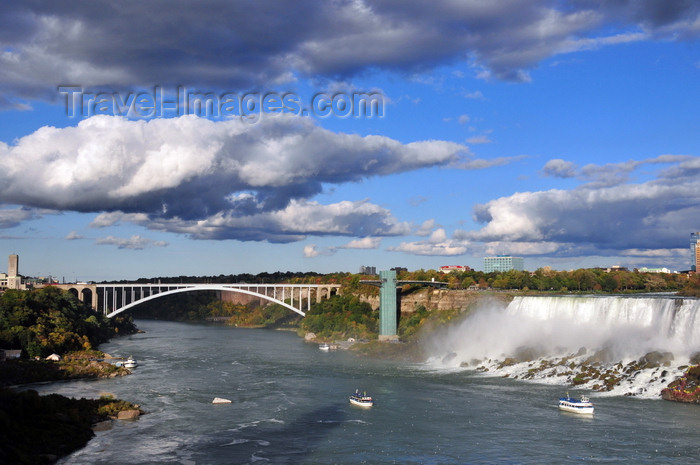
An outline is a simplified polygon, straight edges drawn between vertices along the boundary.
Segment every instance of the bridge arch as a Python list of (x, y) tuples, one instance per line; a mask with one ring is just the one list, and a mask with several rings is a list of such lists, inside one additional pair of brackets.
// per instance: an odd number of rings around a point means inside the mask
[[(264, 299), (280, 305), (293, 311), (299, 314), (303, 317), (305, 313), (289, 304), (278, 299), (256, 292), (224, 285), (205, 285), (207, 286), (187, 287), (177, 288), (151, 295), (130, 303), (106, 315), (109, 319), (140, 304), (157, 298), (180, 293), (187, 292), (211, 290), (214, 291), (227, 291), (240, 293), (249, 295)], [(310, 295), (306, 297), (311, 298)]]

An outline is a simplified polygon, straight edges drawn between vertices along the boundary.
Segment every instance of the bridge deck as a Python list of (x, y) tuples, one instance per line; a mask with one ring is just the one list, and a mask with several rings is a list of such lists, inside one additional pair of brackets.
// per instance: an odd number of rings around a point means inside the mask
[(56, 287), (76, 292), (81, 302), (90, 297), (93, 307), (110, 317), (114, 316), (139, 304), (156, 298), (183, 292), (200, 291), (227, 291), (241, 293), (264, 299), (281, 305), (304, 316), (304, 303), (306, 303), (306, 311), (310, 310), (313, 295), (317, 303), (337, 292), (341, 285), (337, 284), (276, 284), (242, 283), (206, 284), (194, 283), (121, 283), (91, 284), (78, 283), (58, 285)]

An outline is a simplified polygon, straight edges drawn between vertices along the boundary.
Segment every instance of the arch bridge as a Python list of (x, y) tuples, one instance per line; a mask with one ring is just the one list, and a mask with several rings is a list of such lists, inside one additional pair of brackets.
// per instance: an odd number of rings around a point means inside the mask
[(75, 284), (62, 284), (53, 286), (76, 293), (81, 302), (90, 302), (94, 309), (103, 313), (109, 318), (117, 315), (147, 301), (166, 296), (184, 292), (201, 291), (229, 291), (248, 295), (276, 303), (305, 317), (305, 310), (309, 311), (313, 299), (317, 302), (330, 298), (333, 294), (337, 294), (341, 284), (248, 284), (244, 283), (230, 284), (200, 284), (194, 283), (182, 284), (97, 284), (77, 283)]

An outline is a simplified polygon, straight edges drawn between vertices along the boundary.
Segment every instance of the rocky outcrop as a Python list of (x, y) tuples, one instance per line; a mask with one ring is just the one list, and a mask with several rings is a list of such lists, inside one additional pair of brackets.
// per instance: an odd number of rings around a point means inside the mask
[(683, 377), (669, 384), (667, 388), (662, 391), (661, 395), (663, 399), (678, 402), (700, 404), (700, 365), (696, 365), (688, 368)]
[[(673, 357), (672, 353), (655, 351), (646, 354), (638, 359), (625, 364), (613, 361), (611, 351), (604, 349), (597, 351), (590, 356), (586, 356), (586, 351), (583, 347), (577, 353), (562, 357), (546, 358), (546, 353), (536, 347), (519, 347), (511, 356), (499, 361), (487, 361), (491, 363), (473, 361), (466, 363), (462, 362), (462, 366), (476, 366), (477, 371), (490, 371), (488, 365), (498, 370), (505, 370), (518, 365), (527, 364), (527, 372), (514, 373), (503, 375), (510, 378), (531, 380), (553, 378), (561, 378), (564, 383), (574, 386), (584, 386), (595, 391), (611, 391), (625, 382), (633, 379), (643, 370), (651, 370), (652, 382), (659, 380), (665, 384), (669, 378), (669, 370), (665, 367), (670, 367)], [(624, 395), (637, 395), (632, 392)]]
[(138, 409), (131, 409), (127, 410), (123, 410), (118, 412), (117, 417), (118, 420), (135, 420), (139, 418), (141, 413), (142, 412)]

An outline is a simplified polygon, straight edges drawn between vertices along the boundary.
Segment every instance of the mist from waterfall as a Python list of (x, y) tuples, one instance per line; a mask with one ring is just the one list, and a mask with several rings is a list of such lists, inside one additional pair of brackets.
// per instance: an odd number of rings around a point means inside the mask
[[(665, 297), (516, 297), (507, 305), (494, 299), (481, 302), (478, 308), (461, 321), (435, 334), (426, 341), (431, 366), (438, 368), (467, 368), (520, 378), (532, 371), (534, 361), (559, 359), (578, 363), (596, 361), (610, 366), (629, 363), (653, 352), (665, 354), (667, 361), (663, 382), (669, 370), (680, 373), (680, 367), (687, 364), (692, 355), (700, 352), (700, 300)], [(564, 383), (574, 376), (562, 366), (540, 375), (539, 381)], [(653, 379), (653, 372), (647, 377)]]

